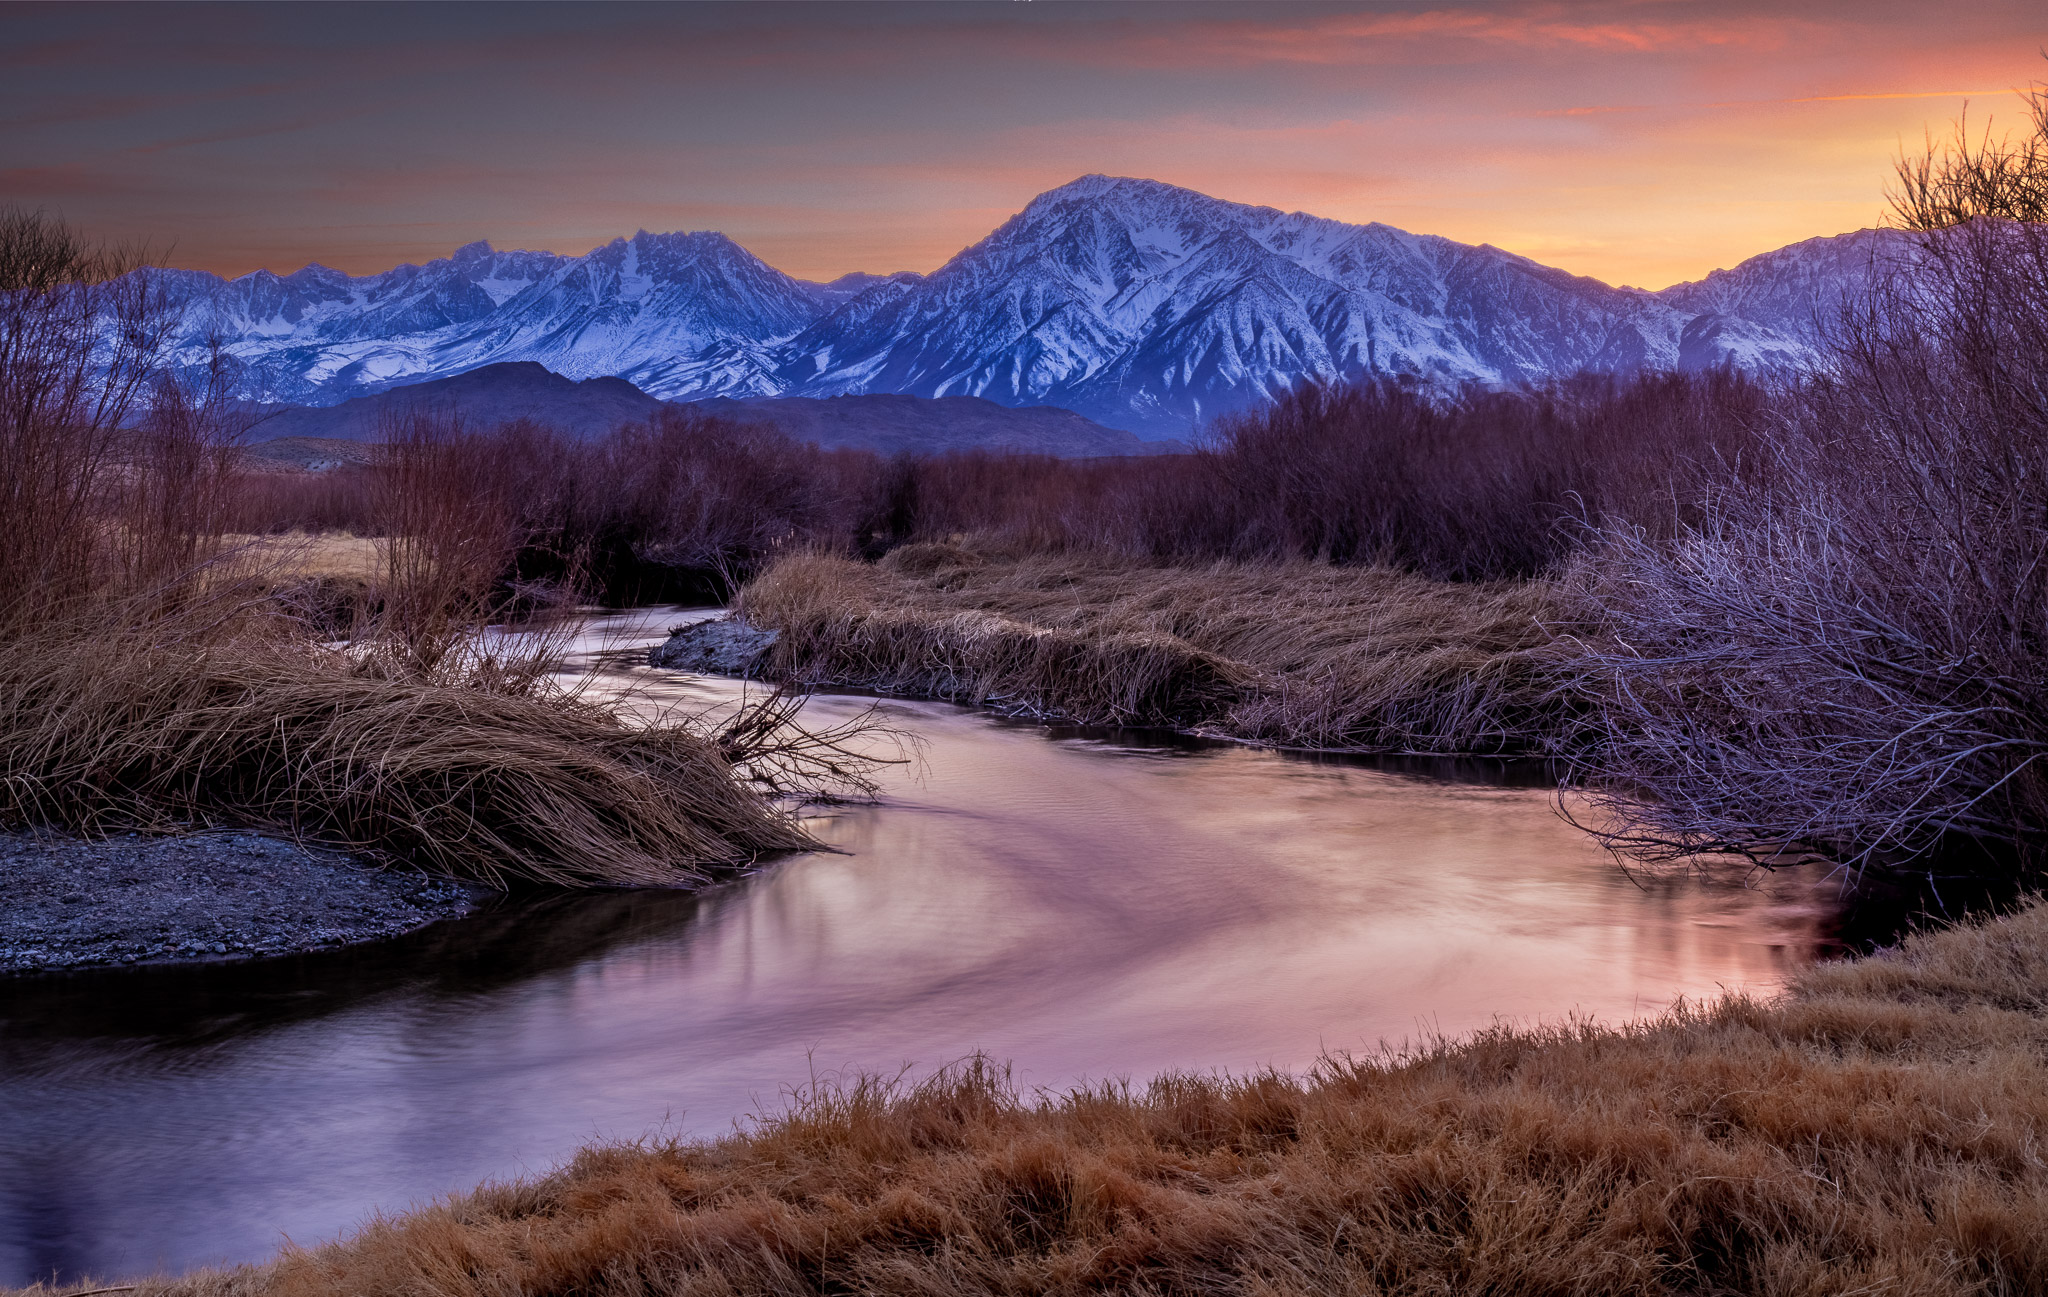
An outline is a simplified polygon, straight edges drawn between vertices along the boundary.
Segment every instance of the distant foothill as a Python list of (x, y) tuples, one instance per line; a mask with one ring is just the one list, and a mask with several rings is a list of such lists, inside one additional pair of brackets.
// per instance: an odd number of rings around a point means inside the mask
[[(246, 439), (256, 457), (316, 470), (367, 460), (369, 447), (395, 419), (416, 407), (451, 411), (472, 427), (489, 428), (524, 419), (582, 440), (600, 436), (624, 424), (649, 421), (671, 405), (618, 378), (569, 379), (531, 361), (487, 365), (453, 377), (400, 386), (330, 406), (260, 406)], [(978, 397), (925, 398), (888, 394), (817, 398), (717, 398), (673, 407), (721, 416), (741, 424), (771, 424), (795, 439), (830, 449), (870, 450), (886, 455), (976, 451), (1032, 453), (1079, 459), (1185, 451), (1183, 441), (1144, 441), (1131, 432), (1103, 426), (1070, 411), (1050, 406), (1012, 408)]]

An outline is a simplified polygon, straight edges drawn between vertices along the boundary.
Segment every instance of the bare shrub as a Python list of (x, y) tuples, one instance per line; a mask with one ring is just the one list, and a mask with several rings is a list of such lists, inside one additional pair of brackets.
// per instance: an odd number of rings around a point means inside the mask
[(116, 559), (115, 585), (119, 591), (154, 591), (170, 601), (193, 597), (202, 581), (223, 575), (215, 567), (227, 526), (238, 444), (250, 421), (232, 398), (240, 366), (214, 341), (205, 362), (157, 373), (147, 406), (123, 432), (118, 477), (113, 492), (109, 546)]
[(734, 589), (772, 555), (807, 546), (851, 547), (865, 501), (864, 489), (881, 463), (874, 455), (827, 451), (795, 441), (773, 428), (671, 408), (648, 423), (621, 428), (597, 447), (589, 471), (595, 482), (583, 491), (589, 515), (579, 528), (586, 535), (618, 531), (642, 560), (715, 573), (727, 589)]
[(1387, 383), (1335, 388), (1305, 387), (1282, 397), (1266, 410), (1226, 422), (1219, 433), (1217, 481), (1228, 483), (1239, 512), (1231, 553), (1238, 557), (1298, 557), (1395, 564), (1450, 580), (1534, 575), (1558, 565), (1577, 547), (1579, 524), (1619, 519), (1669, 532), (1696, 497), (1702, 482), (1723, 477), (1749, 453), (1757, 421), (1769, 402), (1764, 389), (1728, 371), (1700, 375), (1648, 375), (1624, 381), (1592, 376), (1520, 393), (1472, 391), (1452, 401)]
[(1082, 552), (1151, 560), (1179, 557), (1221, 557), (1231, 553), (1238, 530), (1236, 505), (1221, 461), (1209, 454), (1070, 460), (1027, 454), (972, 452), (903, 460), (898, 466), (898, 512), (892, 520), (891, 540), (942, 542), (956, 535), (973, 535), (980, 546), (1015, 553)]
[(980, 548), (1018, 554), (1068, 552), (1114, 555), (1147, 561), (1298, 560), (1402, 567), (1442, 579), (1481, 580), (1530, 576), (1555, 568), (1577, 550), (1585, 523), (1622, 519), (1667, 535), (1688, 516), (1702, 488), (1751, 462), (1772, 394), (1732, 372), (1619, 379), (1591, 376), (1528, 391), (1431, 394), (1386, 383), (1297, 389), (1263, 409), (1224, 420), (1194, 454), (1082, 461), (988, 453), (936, 456), (901, 464), (892, 537), (899, 543), (972, 535)]
[(123, 429), (144, 407), (177, 316), (156, 278), (137, 271), (145, 259), (141, 251), (91, 245), (59, 221), (12, 207), (0, 210), (0, 591), (0, 623), (31, 623), (51, 607), (87, 597), (121, 576), (109, 547), (110, 519), (125, 481)]
[(490, 438), (467, 431), (454, 413), (418, 407), (393, 415), (380, 428), (381, 471), (374, 480), (376, 529), (384, 569), (373, 587), (377, 617), (354, 634), (364, 661), (388, 672), (410, 672), (431, 678), (459, 647), (475, 647), (481, 624), (493, 610), (492, 594), (510, 567), (521, 542), (500, 448)]
[(1609, 740), (1583, 761), (1611, 842), (1657, 856), (1738, 849), (1768, 858), (1811, 853), (1850, 863), (2000, 871), (2038, 868), (2048, 836), (2048, 470), (2048, 227), (1971, 209), (1964, 224), (1938, 225), (1954, 207), (1942, 194), (2011, 192), (2009, 169), (2026, 174), (2035, 154), (1991, 151), (1931, 158), (1902, 202), (1901, 221), (1920, 230), (1914, 256), (1842, 323), (1834, 369), (1783, 407), (1768, 473), (1731, 483), (1714, 496), (1705, 518), (1670, 542), (1612, 529), (1590, 590), (1618, 646), (1589, 658)]
[[(717, 593), (728, 593), (781, 556), (803, 550), (875, 557), (897, 546), (971, 536), (984, 552), (1104, 554), (1147, 562), (1291, 561), (1398, 566), (1443, 579), (1482, 580), (1533, 576), (1569, 559), (1586, 523), (1620, 518), (1668, 535), (1690, 511), (1701, 486), (1757, 459), (1751, 445), (1772, 397), (1733, 373), (1578, 379), (1539, 390), (1430, 395), (1386, 385), (1303, 389), (1225, 424), (1195, 453), (1083, 460), (991, 451), (893, 458), (800, 444), (773, 428), (677, 409), (582, 444), (527, 423), (463, 432), (456, 442), (494, 442), (496, 451), (476, 454), (515, 515), (520, 570), (549, 555), (572, 555), (630, 599), (651, 571), (704, 575)], [(399, 490), (384, 467), (287, 480), (276, 474), (244, 477), (236, 530), (253, 532), (336, 525), (382, 532), (416, 526), (350, 500)]]
[(710, 726), (700, 717), (692, 727), (711, 734), (717, 749), (738, 776), (775, 798), (797, 806), (876, 800), (881, 792), (875, 773), (884, 765), (922, 765), (925, 742), (919, 735), (888, 723), (877, 704), (821, 730), (805, 725), (801, 714), (810, 694), (785, 682), (763, 696), (750, 697)]
[(1890, 194), (1895, 221), (1905, 228), (1923, 231), (1946, 229), (1988, 218), (2029, 223), (2048, 221), (2048, 87), (2035, 85), (2022, 95), (2029, 130), (2016, 139), (2009, 134), (1993, 140), (1990, 121), (1976, 140), (1971, 137), (1966, 111), (1955, 123), (1947, 143), (1937, 146), (1930, 134), (1924, 152), (1901, 159), (1895, 167), (1896, 186)]
[(380, 469), (371, 465), (343, 465), (317, 472), (255, 472), (237, 464), (225, 487), (224, 531), (247, 534), (342, 532), (370, 536), (380, 524), (378, 507)]

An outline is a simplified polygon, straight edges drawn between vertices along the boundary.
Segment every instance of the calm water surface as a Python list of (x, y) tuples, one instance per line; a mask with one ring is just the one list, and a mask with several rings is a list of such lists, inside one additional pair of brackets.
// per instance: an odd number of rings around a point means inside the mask
[[(376, 947), (253, 964), (129, 970), (0, 982), (0, 1283), (87, 1273), (116, 1277), (268, 1256), (284, 1238), (313, 1244), (367, 1218), (495, 1178), (548, 1169), (589, 1140), (723, 1132), (748, 1115), (778, 1108), (790, 1084), (857, 1071), (926, 1070), (980, 1050), (1012, 1062), (1023, 1084), (1048, 1087), (1178, 1069), (1301, 1068), (1319, 1055), (1511, 1020), (1625, 1019), (1724, 988), (1767, 989), (1832, 945), (1834, 885), (1818, 878), (1631, 877), (1555, 815), (1547, 793), (1488, 772), (1307, 760), (1245, 749), (1016, 726), (946, 705), (884, 702), (889, 719), (928, 741), (923, 772), (891, 771), (883, 804), (838, 811), (814, 827), (840, 854), (807, 854), (697, 897), (643, 891), (521, 901)], [(735, 683), (599, 665), (601, 688), (636, 683), (662, 704), (729, 704)], [(604, 619), (579, 644), (585, 664), (700, 614), (646, 612)], [(852, 715), (869, 699), (815, 699), (814, 719)]]

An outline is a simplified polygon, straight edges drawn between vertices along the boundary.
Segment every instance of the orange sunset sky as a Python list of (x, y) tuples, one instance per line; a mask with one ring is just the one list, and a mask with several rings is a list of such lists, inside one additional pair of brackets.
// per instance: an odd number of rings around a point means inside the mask
[(786, 272), (820, 280), (854, 270), (932, 269), (1046, 189), (1088, 172), (1151, 177), (1227, 198), (1488, 243), (1609, 282), (1661, 287), (1797, 240), (1877, 223), (1893, 157), (1960, 112), (2018, 123), (2013, 89), (2047, 76), (2048, 8), (2033, 4), (1059, 4), (989, 4), (0, 6), (0, 200), (46, 209), (99, 236), (149, 240), (177, 264), (232, 274), (320, 262), (360, 274), (443, 255), (471, 239), (573, 253), (635, 230), (720, 229)]

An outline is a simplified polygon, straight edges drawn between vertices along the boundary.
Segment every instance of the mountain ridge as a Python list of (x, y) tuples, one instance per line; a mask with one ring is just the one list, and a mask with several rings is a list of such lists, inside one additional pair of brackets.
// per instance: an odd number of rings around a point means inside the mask
[(663, 401), (862, 395), (975, 396), (1013, 407), (1054, 405), (1148, 437), (1172, 437), (1300, 383), (1380, 377), (1427, 386), (1514, 385), (1592, 371), (1734, 367), (1766, 374), (1816, 364), (1829, 314), (1902, 247), (1895, 232), (1869, 230), (1803, 241), (1661, 291), (1609, 286), (1494, 247), (1217, 199), (1157, 181), (1091, 174), (1049, 191), (930, 274), (852, 275), (824, 284), (793, 279), (719, 232), (637, 233), (574, 256), (466, 244), (449, 257), (358, 278), (312, 264), (283, 277), (263, 270), (229, 281), (195, 271), (161, 272), (190, 306), (187, 341), (196, 364), (203, 336), (220, 337), (249, 370), (248, 395), (316, 407), (503, 362), (534, 361), (573, 380), (620, 377)]

